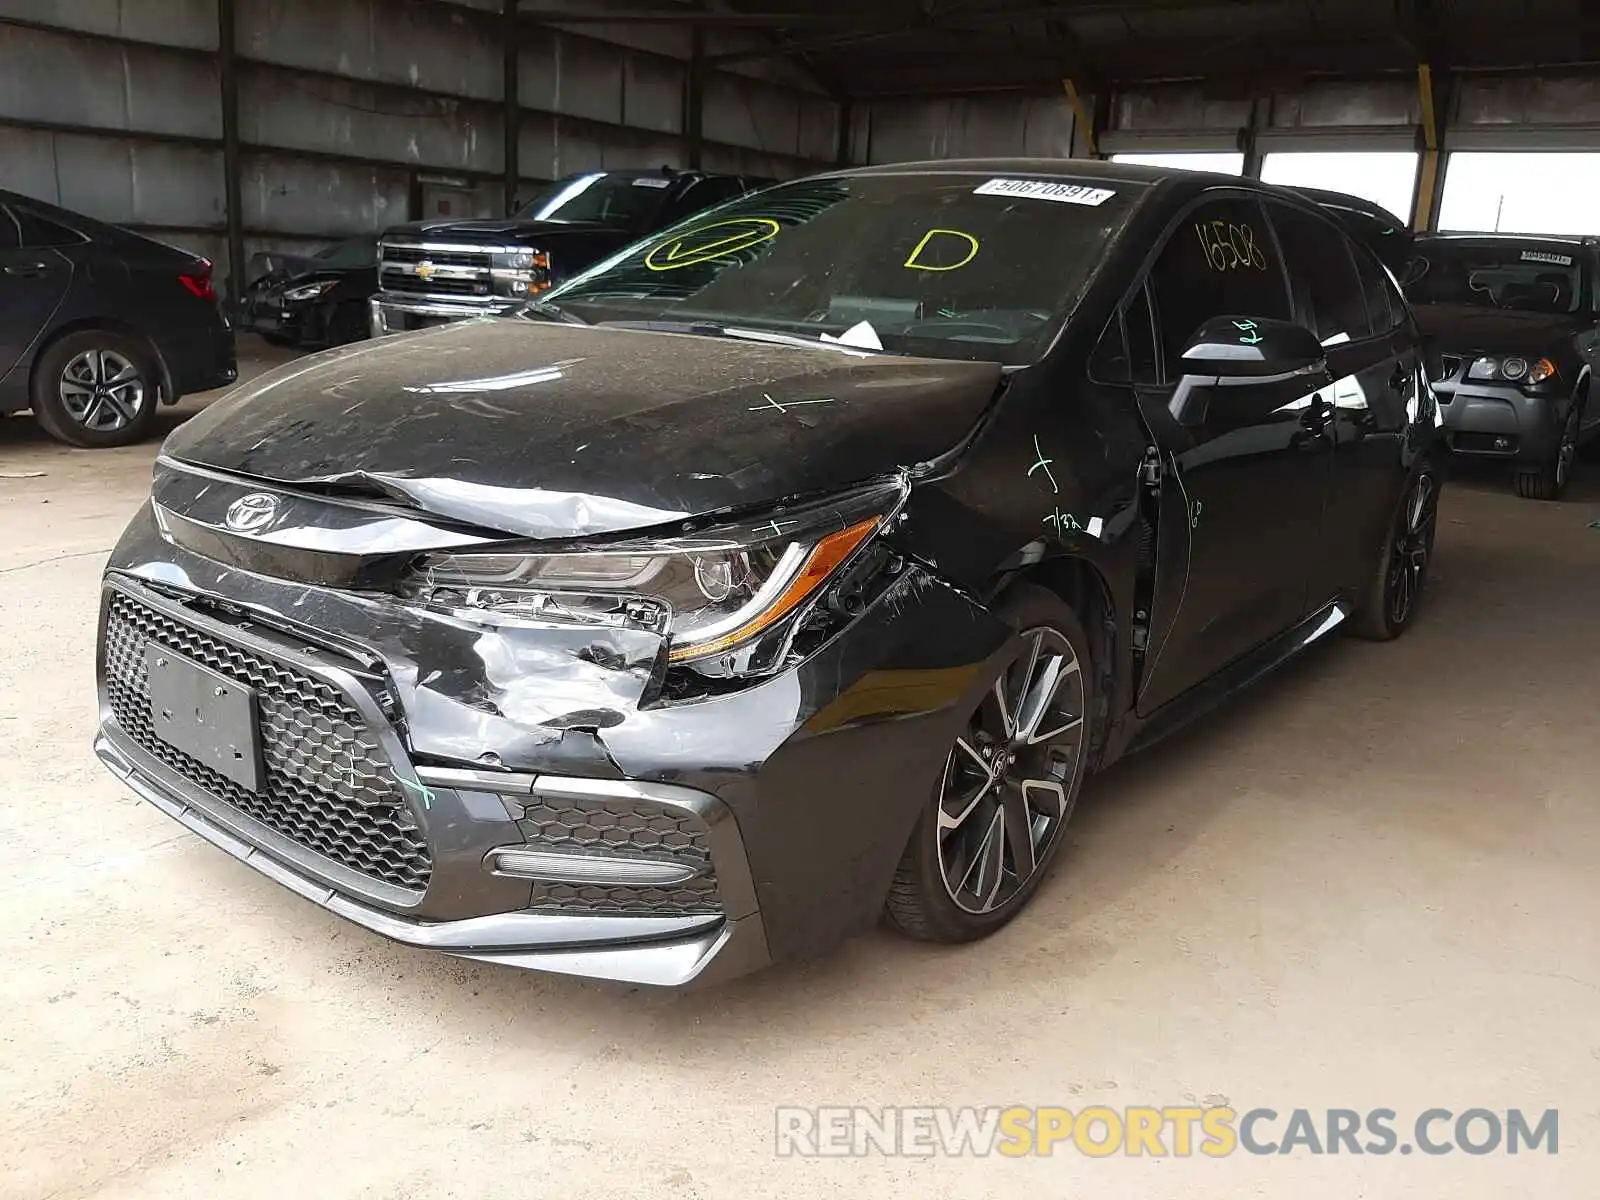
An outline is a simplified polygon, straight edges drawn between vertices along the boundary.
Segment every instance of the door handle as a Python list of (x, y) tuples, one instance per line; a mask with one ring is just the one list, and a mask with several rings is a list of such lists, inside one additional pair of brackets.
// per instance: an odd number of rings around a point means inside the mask
[(44, 273), (49, 269), (49, 264), (42, 262), (32, 262), (27, 263), (7, 265), (3, 269), (6, 274), (21, 277), (36, 277)]

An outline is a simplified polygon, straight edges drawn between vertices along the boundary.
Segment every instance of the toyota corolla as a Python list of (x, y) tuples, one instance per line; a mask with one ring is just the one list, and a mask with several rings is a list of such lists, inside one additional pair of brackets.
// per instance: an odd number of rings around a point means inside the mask
[(472, 321), (330, 352), (260, 376), (175, 431), (160, 456), (150, 496), (110, 558), (100, 628), (100, 755), (141, 797), (311, 902), (400, 942), (492, 962), (658, 985), (713, 979), (818, 951), (884, 916), (906, 935), (948, 942), (981, 939), (1017, 916), (1046, 879), (1085, 779), (1342, 626), (1384, 640), (1409, 627), (1427, 577), (1436, 513), (1435, 418), (1411, 314), (1378, 257), (1338, 214), (1292, 192), (1223, 177), (1078, 162), (1026, 160), (884, 166), (807, 179), (736, 200), (612, 256), (513, 316)]

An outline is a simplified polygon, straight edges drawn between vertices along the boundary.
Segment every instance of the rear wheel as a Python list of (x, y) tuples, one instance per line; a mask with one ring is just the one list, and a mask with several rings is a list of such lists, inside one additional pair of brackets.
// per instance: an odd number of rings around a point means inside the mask
[(1551, 501), (1558, 499), (1564, 491), (1569, 480), (1576, 457), (1581, 430), (1584, 406), (1582, 400), (1573, 402), (1563, 429), (1555, 458), (1551, 461), (1534, 468), (1519, 468), (1516, 477), (1517, 493), (1524, 498)]
[(1004, 601), (999, 612), (1023, 634), (1021, 650), (999, 675), (947, 754), (939, 786), (918, 820), (897, 872), (885, 909), (890, 922), (904, 933), (923, 940), (960, 943), (990, 935), (1013, 918), (1033, 896), (1058, 849), (1083, 779), (1088, 753), (1094, 677), (1087, 638), (1077, 614), (1053, 593), (1033, 585), (1020, 585)]
[(39, 424), (55, 439), (79, 447), (104, 448), (130, 444), (149, 436), (158, 405), (159, 371), (151, 352), (136, 339), (111, 331), (88, 330), (67, 334), (45, 349), (34, 370), (31, 404)]
[(1426, 585), (1436, 534), (1439, 479), (1431, 462), (1425, 459), (1413, 474), (1395, 514), (1370, 591), (1354, 622), (1355, 633), (1370, 640), (1387, 641), (1400, 636), (1410, 625)]

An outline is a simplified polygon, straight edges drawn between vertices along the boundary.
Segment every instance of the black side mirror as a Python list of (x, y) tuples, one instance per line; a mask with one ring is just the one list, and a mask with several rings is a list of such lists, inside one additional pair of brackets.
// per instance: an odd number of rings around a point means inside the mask
[(1229, 379), (1242, 379), (1285, 375), (1311, 370), (1324, 360), (1324, 350), (1315, 334), (1309, 328), (1290, 322), (1265, 318), (1219, 317), (1204, 322), (1191, 338), (1181, 356), (1181, 374)]

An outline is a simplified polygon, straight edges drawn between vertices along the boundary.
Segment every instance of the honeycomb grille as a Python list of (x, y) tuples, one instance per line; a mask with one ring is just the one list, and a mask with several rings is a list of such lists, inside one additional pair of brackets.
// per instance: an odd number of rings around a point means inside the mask
[[(425, 891), (431, 874), (431, 855), (386, 757), (361, 714), (336, 687), (300, 671), (193, 629), (120, 593), (112, 593), (104, 633), (105, 684), (110, 706), (120, 728), (146, 752), (217, 799), (306, 849), (375, 880), (411, 891)], [(264, 772), (262, 792), (252, 792), (158, 738), (151, 723), (145, 645), (162, 645), (252, 688), (257, 694)]]
[(615, 799), (593, 800), (535, 796), (519, 824), (528, 845), (557, 852), (594, 853), (674, 862), (695, 867), (703, 873), (682, 884), (665, 887), (616, 886), (534, 883), (531, 906), (537, 910), (604, 915), (667, 916), (710, 914), (721, 912), (706, 823), (695, 815), (648, 801)]

